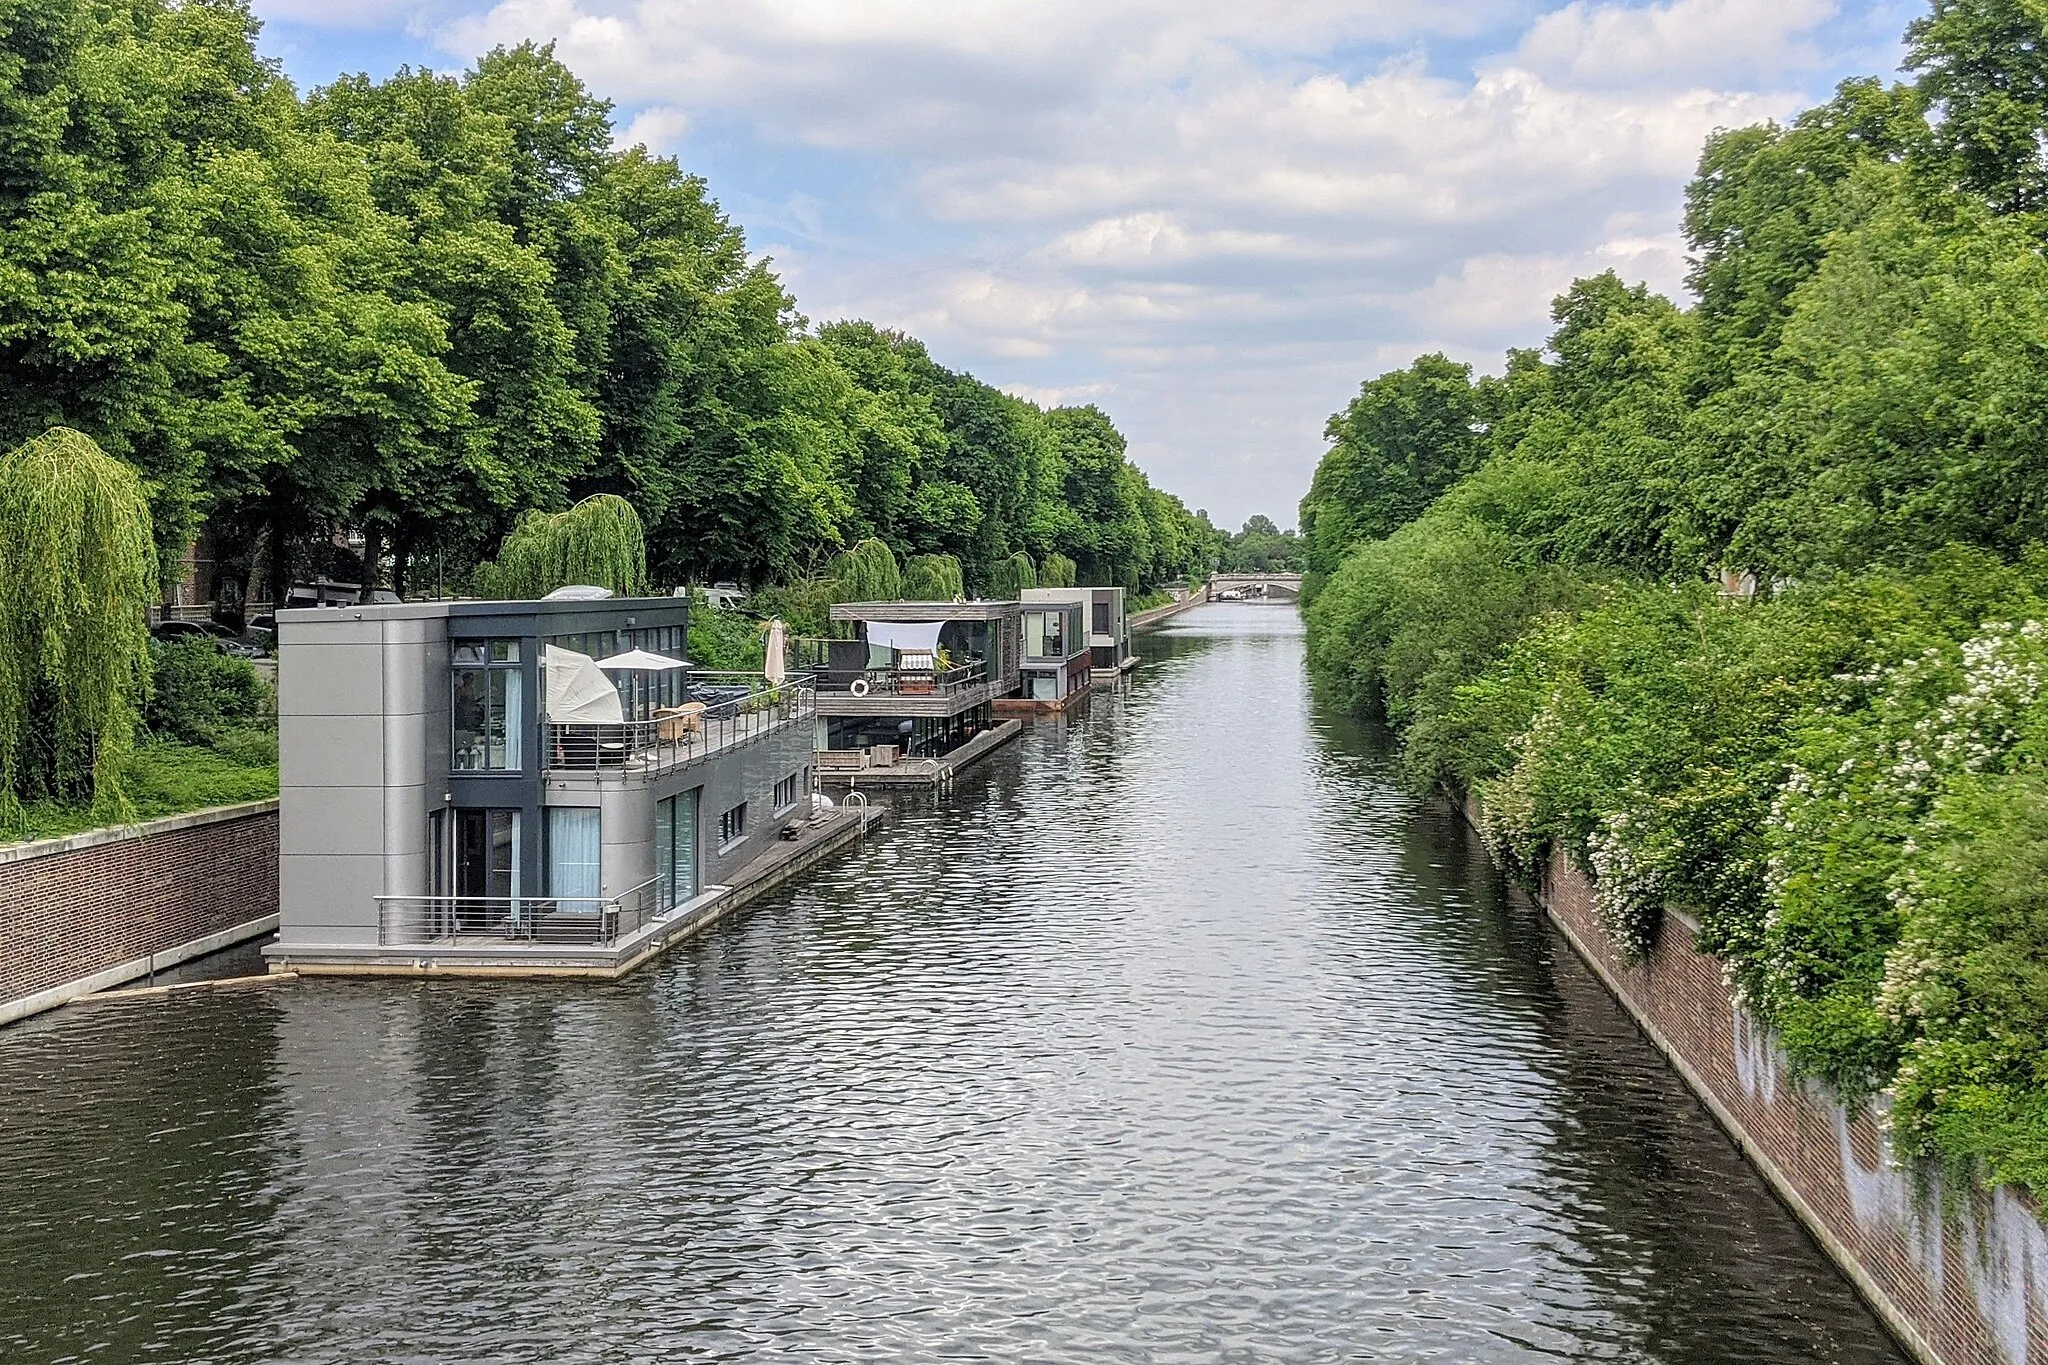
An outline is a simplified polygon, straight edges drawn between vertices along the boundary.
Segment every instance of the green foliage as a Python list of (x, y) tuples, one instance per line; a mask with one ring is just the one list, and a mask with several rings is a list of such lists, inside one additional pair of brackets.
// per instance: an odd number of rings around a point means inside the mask
[[(965, 597), (962, 571), (958, 560), (949, 555), (921, 555), (913, 557), (905, 564), (902, 577), (903, 600), (914, 601), (951, 602)], [(1072, 562), (1067, 561), (1070, 570)]]
[(871, 538), (860, 542), (836, 561), (833, 574), (836, 600), (842, 602), (885, 602), (903, 600), (903, 580), (894, 556), (885, 542)]
[(1434, 354), (1419, 358), (1411, 368), (1368, 381), (1346, 409), (1330, 418), (1324, 436), (1333, 446), (1320, 464), (1299, 512), (1308, 566), (1322, 575), (1333, 572), (1352, 543), (1384, 535), (1421, 512), (1433, 498), (1478, 464), (1484, 451), (1476, 424), (1482, 420), (1481, 394), (1471, 381), (1471, 367)]
[(1077, 586), (1078, 567), (1074, 560), (1056, 552), (1047, 556), (1039, 575), (1039, 586), (1064, 588)]
[(1229, 537), (1222, 551), (1218, 567), (1225, 572), (1254, 573), (1281, 572), (1301, 572), (1306, 566), (1307, 561), (1302, 540), (1292, 531), (1282, 532), (1267, 516), (1255, 515), (1246, 521), (1238, 533)]
[(508, 600), (531, 600), (568, 585), (606, 586), (619, 596), (637, 596), (646, 592), (646, 550), (640, 519), (630, 504), (613, 494), (590, 496), (564, 512), (551, 514), (535, 511), (527, 513), (502, 543), (497, 560), (479, 568), (479, 586), (485, 596)]
[(0, 826), (17, 824), (21, 801), (48, 798), (86, 805), (106, 820), (127, 818), (132, 808), (123, 786), (123, 765), (150, 676), (146, 610), (155, 590), (155, 557), (147, 499), (137, 471), (104, 453), (85, 435), (59, 426), (0, 457), (0, 676)]
[[(254, 47), (257, 25), (242, 4), (144, 0), (97, 6), (42, 0), (10, 10), (0, 89), (0, 230), (1, 444), (72, 423), (143, 473), (159, 555), (168, 563), (206, 531), (223, 601), (272, 599), (305, 572), (361, 573), (366, 589), (460, 586), (526, 517), (606, 492), (639, 510), (655, 581), (803, 581), (848, 544), (876, 537), (898, 554), (952, 553), (978, 582), (1007, 554), (1060, 552), (1129, 582), (1193, 571), (1206, 543), (1183, 508), (1145, 483), (1104, 415), (1069, 421), (935, 363), (915, 339), (852, 321), (808, 331), (792, 297), (695, 175), (639, 146), (616, 149), (613, 112), (542, 44), (495, 48), (459, 75), (404, 68), (381, 80), (347, 75), (300, 97)], [(335, 563), (336, 532), (361, 533), (360, 562)], [(1066, 461), (1062, 434), (1085, 427), (1088, 459)]]
[(997, 564), (988, 581), (988, 597), (992, 600), (1017, 600), (1024, 591), (1038, 586), (1036, 570), (1029, 556), (1019, 552)]
[(688, 636), (689, 661), (696, 667), (713, 670), (759, 672), (765, 656), (764, 623), (740, 612), (715, 610), (702, 591), (693, 589), (689, 597)]
[(2048, 80), (2036, 0), (1941, 0), (1908, 34), (1913, 87), (1854, 80), (1788, 125), (1723, 131), (1709, 139), (1686, 205), (1697, 306), (1686, 311), (1610, 274), (1579, 281), (1555, 302), (1546, 350), (1510, 351), (1503, 375), (1474, 381), (1438, 356), (1370, 382), (1330, 426), (1331, 448), (1303, 505), (1311, 666), (1321, 687), (1394, 723), (1409, 780), (1477, 794), (1487, 843), (1505, 864), (1532, 878), (1561, 856), (1592, 876), (1602, 923), (1625, 953), (1648, 951), (1671, 904), (1685, 904), (1746, 1002), (1799, 1068), (1852, 1099), (1884, 1090), (1901, 1149), (2048, 1193), (2048, 900), (2048, 515), (2046, 511), (2048, 271), (2039, 248), (2047, 180)]
[(746, 601), (746, 612), (764, 621), (775, 618), (781, 618), (795, 637), (824, 638), (832, 634), (828, 611), (837, 599), (835, 582), (822, 578), (790, 584), (775, 585), (757, 590)]
[(201, 745), (212, 744), (232, 729), (261, 725), (270, 706), (269, 689), (246, 660), (225, 655), (208, 639), (192, 638), (152, 648), (153, 688), (141, 718), (151, 737)]

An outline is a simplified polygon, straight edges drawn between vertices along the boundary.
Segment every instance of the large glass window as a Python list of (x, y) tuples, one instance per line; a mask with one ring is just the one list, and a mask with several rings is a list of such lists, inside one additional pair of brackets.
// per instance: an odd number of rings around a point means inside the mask
[(1065, 611), (1048, 612), (1026, 612), (1024, 618), (1026, 655), (1035, 658), (1060, 658), (1065, 656), (1064, 639)]
[(595, 808), (549, 807), (547, 811), (548, 863), (548, 887), (550, 895), (557, 898), (594, 902), (601, 897), (601, 867), (600, 812)]
[(698, 894), (696, 858), (698, 798), (699, 790), (693, 789), (657, 802), (655, 828), (656, 868), (659, 879), (658, 898), (664, 910), (693, 898)]
[(464, 772), (518, 771), (521, 767), (523, 734), (523, 679), (520, 670), (520, 640), (458, 641), (453, 650), (451, 674), (451, 768)]

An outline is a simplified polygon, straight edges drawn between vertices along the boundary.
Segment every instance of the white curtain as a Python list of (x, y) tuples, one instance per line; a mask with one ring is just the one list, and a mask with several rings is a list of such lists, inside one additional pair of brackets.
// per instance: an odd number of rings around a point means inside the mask
[[(600, 811), (595, 808), (550, 807), (547, 811), (548, 829), (549, 895), (559, 898), (573, 898), (592, 903), (601, 896), (601, 872)], [(594, 909), (594, 905), (580, 904), (572, 908), (581, 910)]]

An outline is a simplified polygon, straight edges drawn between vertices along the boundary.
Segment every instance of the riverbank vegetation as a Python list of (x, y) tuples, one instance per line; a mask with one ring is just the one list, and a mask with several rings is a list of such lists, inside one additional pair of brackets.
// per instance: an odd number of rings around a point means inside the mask
[(1679, 903), (1797, 1066), (1853, 1098), (1883, 1092), (1901, 1149), (2048, 1194), (2048, 714), (2040, 693), (2048, 671), (2048, 421), (2047, 85), (2023, 15), (2006, 0), (1945, 0), (1908, 32), (1911, 84), (1856, 80), (1789, 124), (1722, 131), (1708, 141), (1686, 201), (1694, 304), (1684, 308), (1609, 274), (1576, 282), (1556, 303), (1546, 347), (1511, 353), (1500, 376), (1481, 376), (1439, 354), (1369, 382), (1327, 428), (1331, 444), (1302, 507), (1312, 668), (1323, 688), (1392, 721), (1411, 782), (1475, 793), (1487, 842), (1506, 864), (1532, 877), (1560, 854), (1593, 877), (1607, 930), (1633, 953), (1670, 931), (1662, 908)]

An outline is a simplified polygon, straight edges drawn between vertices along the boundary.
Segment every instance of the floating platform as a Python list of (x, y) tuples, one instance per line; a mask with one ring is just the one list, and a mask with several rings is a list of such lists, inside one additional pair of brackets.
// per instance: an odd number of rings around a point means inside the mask
[(835, 796), (846, 791), (879, 789), (934, 788), (950, 783), (958, 772), (977, 762), (1021, 734), (1022, 722), (1015, 719), (1002, 721), (955, 750), (941, 757), (900, 759), (886, 767), (827, 769), (821, 766), (818, 770), (818, 787), (827, 795)]
[(861, 838), (884, 811), (859, 805), (839, 808), (803, 827), (796, 839), (780, 842), (740, 869), (728, 884), (707, 886), (700, 894), (610, 945), (460, 940), (383, 945), (361, 944), (273, 946), (265, 952), (271, 972), (317, 975), (473, 977), (565, 977), (615, 979), (630, 972)]

